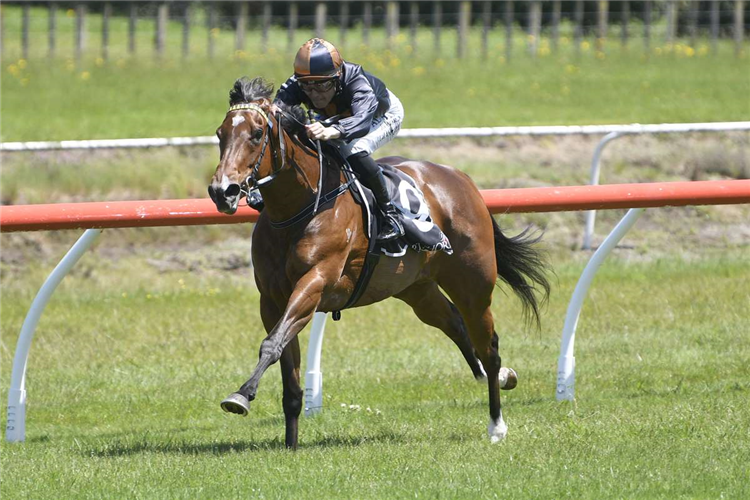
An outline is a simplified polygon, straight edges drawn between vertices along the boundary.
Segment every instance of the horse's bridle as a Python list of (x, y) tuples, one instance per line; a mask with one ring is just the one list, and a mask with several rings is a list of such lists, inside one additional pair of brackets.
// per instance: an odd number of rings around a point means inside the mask
[[(258, 105), (254, 103), (241, 103), (230, 106), (228, 112), (240, 110), (252, 110), (257, 112), (266, 120), (266, 131), (261, 151), (247, 177), (240, 184), (240, 193), (245, 195), (249, 205), (249, 195), (251, 191), (270, 184), (285, 167), (286, 148), (281, 121), (283, 116), (287, 116), (304, 126), (305, 124), (300, 122), (295, 117), (280, 110), (275, 116), (277, 125), (279, 129), (279, 151), (281, 158), (281, 166), (277, 166), (279, 162), (277, 151), (272, 145), (271, 149), (273, 157), (273, 170), (271, 174), (261, 179), (257, 179), (257, 173), (269, 143), (272, 138), (273, 124), (264, 110)], [(308, 216), (317, 214), (319, 206), (328, 202), (343, 194), (353, 182), (353, 178), (337, 187), (337, 188), (321, 197), (323, 169), (323, 156), (320, 141), (316, 141), (320, 172), (319, 182), (314, 203), (310, 205), (291, 218), (281, 222), (270, 221), (272, 226), (278, 228), (290, 227)]]
[(278, 167), (279, 159), (276, 150), (272, 146), (273, 164), (273, 170), (271, 174), (261, 179), (257, 178), (258, 170), (262, 162), (273, 131), (273, 124), (263, 109), (258, 105), (254, 103), (241, 103), (230, 106), (229, 112), (241, 110), (250, 110), (258, 112), (264, 119), (266, 123), (266, 131), (260, 153), (248, 175), (240, 184), (240, 190), (241, 194), (249, 195), (251, 191), (271, 183), (284, 168), (286, 166), (285, 159), (285, 152), (286, 148), (281, 127), (281, 116), (277, 115), (276, 119), (279, 130), (279, 145), (281, 160), (280, 158), (281, 165)]

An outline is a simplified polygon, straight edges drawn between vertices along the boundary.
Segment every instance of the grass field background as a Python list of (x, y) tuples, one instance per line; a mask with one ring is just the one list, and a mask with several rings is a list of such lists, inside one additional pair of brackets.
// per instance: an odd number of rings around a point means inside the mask
[[(519, 388), (502, 395), (509, 439), (494, 447), (488, 442), (486, 389), (476, 384), (455, 347), (443, 334), (420, 323), (405, 305), (395, 300), (344, 312), (342, 322), (328, 324), (323, 354), (324, 412), (301, 422), (299, 452), (284, 451), (280, 376), (275, 366), (266, 373), (248, 419), (222, 413), (218, 402), (245, 381), (256, 361), (262, 333), (250, 259), (249, 226), (107, 230), (57, 290), (39, 324), (29, 363), (27, 441), (21, 444), (0, 443), (0, 497), (5, 498), (651, 498), (750, 498), (750, 335), (750, 206), (649, 209), (598, 273), (578, 324), (576, 402), (557, 403), (554, 395), (559, 339), (568, 300), (590, 253), (579, 251), (583, 213), (504, 215), (498, 220), (511, 236), (531, 222), (542, 230), (553, 270), (553, 292), (539, 331), (521, 324), (520, 303), (503, 289), (496, 290), (493, 306), (504, 364), (519, 371)], [(391, 53), (360, 48), (354, 36), (344, 55), (369, 67), (392, 87), (407, 106), (407, 127), (747, 120), (750, 115), (748, 61), (723, 47), (718, 56), (661, 47), (646, 60), (639, 51), (608, 50), (602, 59), (592, 50), (510, 61), (444, 58), (439, 65), (428, 53), (410, 58), (403, 46)], [(18, 46), (7, 45), (1, 69), (2, 140), (43, 140), (211, 134), (225, 114), (229, 87), (237, 76), (263, 74), (279, 83), (288, 73), (292, 58), (280, 41), (268, 55), (240, 54), (209, 61), (198, 53), (183, 63), (171, 57), (158, 64), (144, 50), (136, 59), (115, 53), (109, 62), (99, 61), (94, 47), (82, 62), (19, 60)], [(203, 197), (219, 153), (213, 148), (3, 154), (0, 187), (3, 204)], [(598, 138), (507, 138), (482, 140), (394, 141), (379, 152), (435, 160), (467, 171), (481, 188), (584, 184), (588, 181), (588, 165)], [(603, 160), (603, 183), (750, 178), (750, 137), (745, 133), (627, 137), (610, 144)], [(0, 235), (0, 400), (7, 398), (12, 358), (23, 318), (41, 284), (80, 231)], [(610, 210), (598, 213), (598, 240), (624, 213)], [(9, 42), (18, 10), (4, 7)], [(221, 33), (216, 42), (231, 48), (231, 34)], [(41, 52), (44, 39), (31, 42)]]
[[(329, 324), (324, 345), (324, 412), (319, 416), (302, 420), (300, 450), (295, 454), (284, 451), (280, 377), (275, 366), (267, 373), (248, 419), (222, 413), (217, 403), (244, 381), (255, 360), (262, 335), (257, 308), (257, 295), (246, 268), (230, 272), (211, 269), (160, 271), (150, 261), (170, 258), (175, 252), (151, 251), (148, 256), (106, 257), (101, 249), (86, 257), (59, 290), (40, 323), (29, 366), (27, 443), (1, 445), (3, 498), (213, 498), (235, 496), (266, 498), (491, 498), (507, 496), (537, 498), (743, 498), (748, 495), (750, 342), (747, 331), (749, 261), (746, 249), (705, 253), (691, 262), (674, 256), (638, 263), (637, 250), (621, 250), (597, 278), (579, 324), (577, 343), (577, 402), (560, 404), (554, 400), (555, 370), (564, 309), (581, 267), (580, 259), (555, 260), (555, 289), (540, 332), (523, 328), (517, 302), (497, 291), (494, 308), (504, 361), (519, 370), (521, 385), (502, 399), (511, 434), (502, 445), (491, 446), (486, 437), (486, 389), (476, 384), (453, 344), (439, 332), (421, 324), (403, 304), (391, 300), (366, 309), (345, 312), (342, 322)], [(13, 342), (27, 306), (47, 269), (14, 273), (5, 267), (3, 287), (3, 384), (0, 396), (5, 397)]]

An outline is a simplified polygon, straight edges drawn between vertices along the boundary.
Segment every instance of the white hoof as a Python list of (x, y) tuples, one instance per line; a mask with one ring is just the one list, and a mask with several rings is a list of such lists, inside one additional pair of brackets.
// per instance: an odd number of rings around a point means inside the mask
[(517, 379), (517, 375), (515, 371), (511, 368), (506, 367), (502, 367), (499, 371), (498, 377), (500, 386), (500, 388), (505, 388), (508, 383), (509, 379), (510, 378), (514, 379), (514, 384)]
[[(512, 368), (502, 367), (501, 368), (498, 374), (499, 385), (501, 389), (505, 389), (509, 390), (515, 388), (518, 379), (517, 374)], [(487, 384), (487, 376), (480, 362), (480, 366), (482, 369), (482, 375), (474, 379), (481, 384)], [(511, 383), (509, 385), (509, 379)]]
[(496, 422), (491, 419), (488, 428), (488, 433), (492, 444), (497, 443), (502, 440), (506, 437), (508, 432), (508, 428), (503, 419), (502, 413)]

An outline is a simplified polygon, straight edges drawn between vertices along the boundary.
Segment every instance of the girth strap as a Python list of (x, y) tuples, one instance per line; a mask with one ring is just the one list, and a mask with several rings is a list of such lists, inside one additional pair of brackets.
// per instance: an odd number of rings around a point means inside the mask
[(316, 205), (320, 206), (333, 200), (345, 193), (353, 181), (349, 180), (326, 194), (320, 198), (320, 203), (313, 202), (297, 214), (291, 218), (281, 222), (270, 221), (271, 226), (278, 229), (288, 227), (293, 225), (312, 215)]
[[(332, 318), (336, 321), (341, 320), (341, 311), (353, 306), (361, 297), (367, 287), (381, 256), (377, 246), (377, 236), (380, 229), (377, 221), (372, 228), (367, 251), (361, 272), (351, 295), (346, 303), (341, 309), (332, 311)], [(367, 199), (362, 199), (363, 203), (367, 204)], [(362, 210), (368, 210), (364, 206)]]

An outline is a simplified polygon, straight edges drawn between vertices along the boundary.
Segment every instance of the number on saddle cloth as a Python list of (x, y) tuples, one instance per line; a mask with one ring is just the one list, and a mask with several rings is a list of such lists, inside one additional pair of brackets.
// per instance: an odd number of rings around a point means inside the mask
[(384, 242), (381, 246), (381, 252), (390, 256), (398, 256), (403, 255), (409, 246), (416, 251), (445, 251), (449, 256), (453, 252), (450, 242), (443, 232), (431, 219), (428, 205), (423, 194), (412, 178), (403, 172), (388, 165), (381, 165), (385, 178), (391, 201), (401, 213), (405, 232), (404, 236), (394, 241)]

